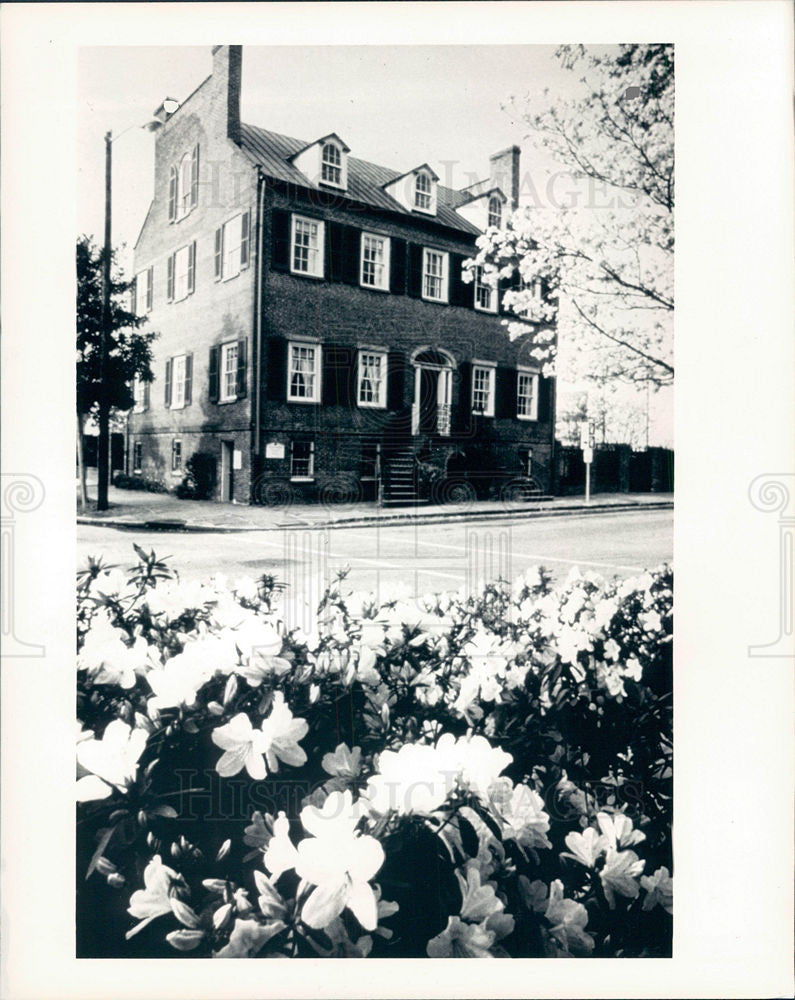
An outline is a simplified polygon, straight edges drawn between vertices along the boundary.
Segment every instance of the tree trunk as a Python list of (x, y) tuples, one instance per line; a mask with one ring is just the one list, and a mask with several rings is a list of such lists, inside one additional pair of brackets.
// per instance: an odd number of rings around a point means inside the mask
[(79, 497), (81, 509), (85, 511), (88, 505), (86, 485), (86, 474), (84, 458), (83, 441), (83, 428), (84, 424), (83, 415), (77, 412), (77, 429), (78, 433), (77, 448), (78, 469), (80, 489)]

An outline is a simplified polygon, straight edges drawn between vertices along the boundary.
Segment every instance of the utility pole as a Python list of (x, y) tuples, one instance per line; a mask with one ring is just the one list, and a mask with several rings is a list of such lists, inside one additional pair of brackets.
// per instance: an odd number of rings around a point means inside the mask
[(98, 476), (97, 499), (97, 510), (108, 510), (109, 454), (110, 440), (109, 425), (110, 407), (107, 381), (108, 375), (108, 348), (110, 336), (111, 311), (110, 306), (111, 282), (111, 201), (112, 179), (112, 134), (109, 130), (105, 135), (105, 223), (103, 265), (103, 300), (102, 331), (100, 341), (99, 368), (99, 396), (98, 419), (99, 431), (97, 465)]

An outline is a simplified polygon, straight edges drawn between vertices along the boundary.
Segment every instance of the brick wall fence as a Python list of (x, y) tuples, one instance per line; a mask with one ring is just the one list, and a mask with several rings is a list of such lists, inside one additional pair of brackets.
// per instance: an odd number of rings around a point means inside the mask
[[(629, 444), (597, 446), (594, 450), (594, 458), (591, 469), (591, 492), (672, 492), (674, 487), (674, 452), (669, 449), (654, 447), (641, 451), (633, 451)], [(553, 474), (553, 488), (556, 495), (573, 495), (585, 493), (585, 466), (581, 449), (576, 446), (568, 446), (557, 443), (556, 447)]]

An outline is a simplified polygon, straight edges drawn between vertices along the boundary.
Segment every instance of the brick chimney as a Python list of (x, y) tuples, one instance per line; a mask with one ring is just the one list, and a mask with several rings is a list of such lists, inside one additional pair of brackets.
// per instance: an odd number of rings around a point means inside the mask
[(240, 133), (240, 103), (242, 60), (242, 46), (217, 45), (212, 48), (213, 64), (213, 78), (215, 86), (225, 98), (226, 108), (227, 134), (231, 140), (238, 141)]
[(520, 148), (514, 145), (490, 156), (490, 187), (499, 187), (508, 199), (508, 205), (512, 211), (518, 207), (519, 193), (519, 176)]

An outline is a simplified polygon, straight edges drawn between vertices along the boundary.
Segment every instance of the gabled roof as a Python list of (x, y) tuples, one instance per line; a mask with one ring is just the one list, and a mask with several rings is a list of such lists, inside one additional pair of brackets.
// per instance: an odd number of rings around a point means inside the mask
[(473, 186), (460, 192), (461, 200), (460, 205), (468, 204), (479, 199), (496, 195), (500, 197), (502, 201), (507, 203), (507, 197), (500, 187), (493, 186), (476, 193), (473, 192)]
[(341, 138), (337, 133), (330, 133), (310, 143), (305, 145), (290, 157), (293, 159), (308, 149), (314, 146), (325, 142), (329, 140), (334, 139), (340, 145), (344, 152), (348, 153), (350, 150), (346, 143)]
[(427, 172), (434, 180), (438, 181), (438, 176), (426, 162), (416, 167), (411, 169), (395, 177), (390, 181), (386, 182), (389, 184), (408, 176), (411, 174), (416, 174), (422, 171)]
[[(259, 127), (241, 123), (239, 146), (270, 178), (305, 188), (309, 186), (306, 177), (290, 162), (290, 158), (307, 147), (307, 142), (268, 131)], [(362, 204), (414, 218), (399, 202), (383, 190), (383, 186), (407, 174), (352, 157), (348, 157), (348, 170), (347, 197)], [(469, 235), (480, 235), (480, 230), (456, 212), (454, 208), (467, 198), (464, 194), (437, 184), (437, 213), (434, 220), (442, 225)], [(429, 216), (421, 216), (425, 222), (429, 221)]]

